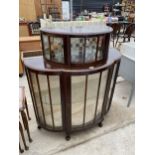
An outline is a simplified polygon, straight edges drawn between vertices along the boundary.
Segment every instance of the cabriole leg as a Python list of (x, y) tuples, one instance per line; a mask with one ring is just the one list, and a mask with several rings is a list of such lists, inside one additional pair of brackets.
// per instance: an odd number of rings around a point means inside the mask
[(26, 115), (24, 111), (21, 111), (21, 115), (23, 120), (23, 123), (28, 135), (29, 142), (33, 142), (32, 141), (30, 134), (29, 128), (28, 121), (26, 117)]
[(25, 150), (28, 150), (29, 148), (26, 144), (25, 138), (24, 135), (22, 126), (20, 122), (19, 123), (19, 128), (22, 138), (24, 144)]

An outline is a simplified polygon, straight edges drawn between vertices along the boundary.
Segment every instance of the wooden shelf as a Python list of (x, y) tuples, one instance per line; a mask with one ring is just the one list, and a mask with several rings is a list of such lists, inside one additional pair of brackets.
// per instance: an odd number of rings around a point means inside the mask
[(19, 42), (31, 42), (40, 41), (40, 36), (27, 36), (25, 37), (21, 37), (19, 38)]

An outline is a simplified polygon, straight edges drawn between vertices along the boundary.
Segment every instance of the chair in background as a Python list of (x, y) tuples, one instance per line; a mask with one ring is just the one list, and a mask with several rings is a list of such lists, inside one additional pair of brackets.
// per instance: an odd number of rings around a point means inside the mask
[(112, 39), (113, 43), (113, 48), (115, 46), (115, 42), (114, 44), (115, 40), (120, 33), (122, 26), (122, 24), (118, 23), (108, 23), (107, 25), (113, 28), (113, 32), (111, 34)]
[[(28, 138), (30, 143), (31, 141), (32, 143), (32, 137), (31, 139), (29, 128), (28, 121), (29, 118), (29, 120), (31, 119), (29, 115), (28, 106), (27, 108), (27, 103), (25, 95), (25, 88), (23, 87), (19, 87), (19, 109), (20, 117), (22, 118), (22, 122), (23, 122), (22, 124), (20, 120), (19, 123), (19, 129), (21, 136), (25, 149), (26, 150), (30, 149), (29, 148), (26, 143), (25, 137), (24, 135), (24, 131), (22, 125), (23, 124), (25, 129), (27, 132)], [(21, 147), (20, 142), (19, 145), (19, 149), (22, 154), (24, 151)], [(24, 110), (26, 109), (27, 115)], [(27, 116), (29, 117), (28, 118), (27, 120)]]
[[(19, 111), (21, 115), (24, 127), (27, 132), (29, 142), (32, 142), (32, 138), (31, 138), (29, 129), (28, 120), (24, 111), (25, 108), (24, 107), (20, 107), (19, 110)], [(19, 129), (21, 136), (25, 149), (26, 150), (30, 149), (29, 148), (26, 143), (25, 136), (24, 135), (24, 131), (22, 125), (22, 124), (19, 120)], [(20, 143), (20, 141), (19, 144), (19, 149), (22, 154), (24, 151), (21, 147)]]
[(115, 48), (117, 44), (119, 39), (122, 38), (123, 38), (123, 41), (119, 43), (126, 42), (126, 38), (128, 42), (130, 42), (130, 38), (133, 37), (135, 39), (134, 33), (135, 31), (135, 25), (136, 24), (132, 23), (128, 25), (125, 30), (123, 34), (119, 33), (117, 36), (117, 38), (115, 46)]
[[(23, 142), (25, 149), (26, 150), (30, 149), (29, 148), (26, 143), (26, 142), (23, 129), (21, 122), (19, 120), (19, 129)], [(19, 147), (20, 153), (23, 153), (24, 151), (25, 150), (21, 148), (20, 141), (19, 143)]]
[(19, 101), (20, 107), (24, 107), (26, 109), (27, 115), (29, 120), (31, 120), (29, 113), (27, 102), (27, 100), (25, 94), (25, 87), (24, 86), (20, 86), (19, 89)]

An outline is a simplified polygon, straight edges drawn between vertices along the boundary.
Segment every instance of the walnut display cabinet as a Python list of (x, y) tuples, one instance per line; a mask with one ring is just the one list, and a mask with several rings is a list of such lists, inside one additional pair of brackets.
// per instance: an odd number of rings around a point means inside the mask
[(116, 49), (109, 49), (110, 34), (113, 30), (111, 28), (102, 24), (89, 24), (91, 25), (77, 26), (70, 26), (62, 28), (41, 29), (41, 36), (43, 52), (43, 56), (33, 57), (24, 59), (25, 68), (26, 72), (31, 95), (36, 118), (38, 124), (38, 128), (42, 128), (53, 131), (64, 131), (66, 135), (66, 140), (69, 140), (72, 132), (86, 129), (98, 125), (101, 127), (105, 116), (108, 112), (111, 106), (116, 80), (118, 73), (121, 55)]

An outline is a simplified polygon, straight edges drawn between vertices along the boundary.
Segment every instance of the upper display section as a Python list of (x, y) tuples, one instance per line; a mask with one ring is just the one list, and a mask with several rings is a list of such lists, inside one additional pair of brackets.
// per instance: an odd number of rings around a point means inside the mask
[(71, 26), (71, 25), (64, 27), (62, 27), (58, 28), (60, 27), (46, 28), (41, 28), (41, 30), (42, 32), (54, 34), (59, 35), (65, 35), (76, 36), (74, 35), (78, 36), (82, 36), (87, 35), (87, 36), (102, 34), (110, 33), (112, 32), (112, 28), (105, 25), (102, 24), (104, 23), (98, 23), (92, 24), (92, 23), (88, 25), (79, 25), (73, 26), (75, 25)]
[(110, 32), (111, 34), (112, 30), (113, 29), (109, 27), (102, 23), (96, 22), (98, 23), (83, 23), (83, 25), (76, 22), (72, 22), (74, 23), (64, 23), (63, 27), (59, 25), (57, 25), (57, 27), (46, 28), (42, 28), (41, 31), (41, 36), (43, 52), (44, 60), (46, 67), (59, 68), (87, 68), (91, 66), (102, 65), (106, 62), (109, 49)]

